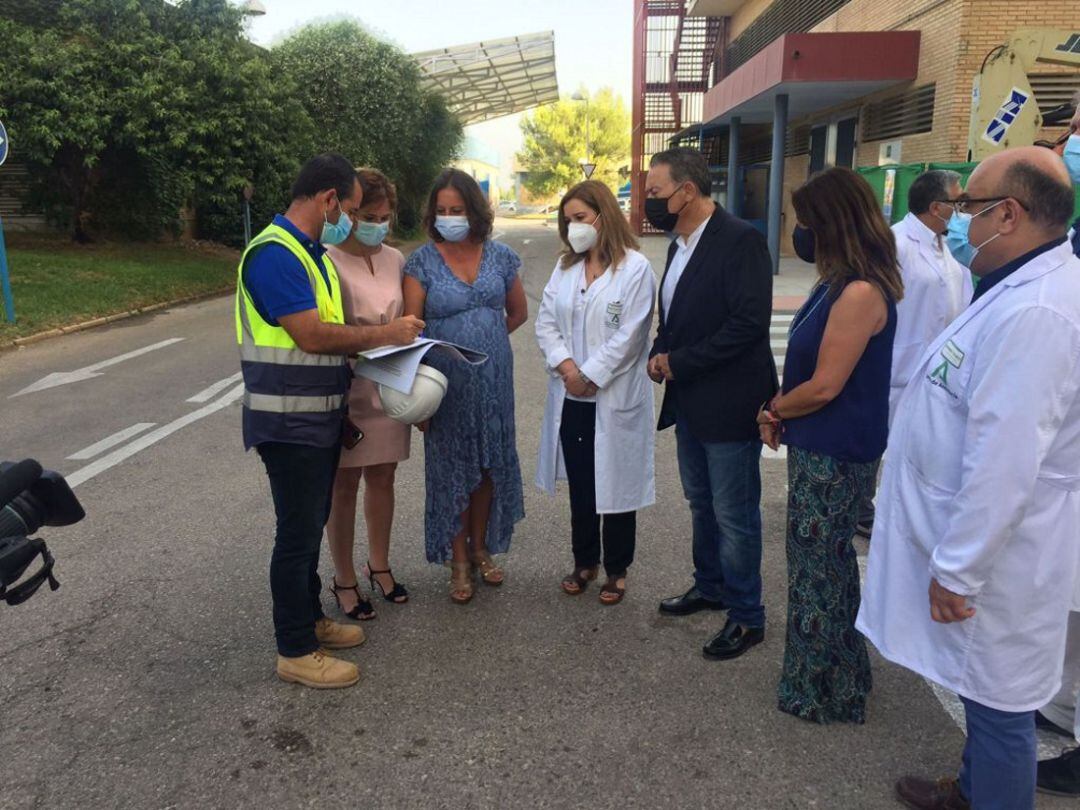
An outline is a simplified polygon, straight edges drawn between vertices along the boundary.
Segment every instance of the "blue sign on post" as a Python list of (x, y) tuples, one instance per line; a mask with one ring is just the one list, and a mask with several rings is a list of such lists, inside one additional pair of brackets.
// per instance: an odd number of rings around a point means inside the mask
[[(15, 315), (13, 298), (10, 283), (3, 232), (2, 220), (0, 220), (0, 286), (3, 294), (6, 320), (15, 323)], [(0, 121), (0, 166), (4, 163), (9, 153), (8, 133)]]

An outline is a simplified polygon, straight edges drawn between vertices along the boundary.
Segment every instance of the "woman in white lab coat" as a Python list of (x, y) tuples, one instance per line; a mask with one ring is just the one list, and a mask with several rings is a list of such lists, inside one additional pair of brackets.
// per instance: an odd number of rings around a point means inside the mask
[(572, 188), (561, 201), (558, 215), (559, 233), (566, 247), (546, 287), (536, 321), (536, 336), (550, 376), (538, 459), (537, 486), (554, 496), (557, 477), (569, 480), (574, 571), (561, 582), (565, 593), (577, 596), (598, 576), (602, 550), (607, 580), (599, 592), (602, 604), (617, 604), (625, 595), (627, 571), (634, 558), (637, 510), (654, 503), (654, 403), (646, 369), (655, 296), (655, 277), (609, 187), (597, 181), (586, 181)]

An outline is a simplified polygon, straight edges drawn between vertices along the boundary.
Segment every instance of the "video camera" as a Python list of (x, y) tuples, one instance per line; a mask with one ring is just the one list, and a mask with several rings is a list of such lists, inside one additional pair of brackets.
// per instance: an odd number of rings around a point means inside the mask
[[(54, 559), (42, 540), (29, 537), (42, 526), (65, 526), (73, 524), (85, 518), (85, 512), (63, 476), (53, 471), (44, 470), (37, 461), (28, 459), (17, 463), (0, 461), (0, 599), (11, 605), (21, 604), (31, 597), (46, 580), (53, 591), (59, 589), (59, 583), (53, 575)], [(37, 556), (42, 558), (42, 567), (19, 583), (20, 578)]]

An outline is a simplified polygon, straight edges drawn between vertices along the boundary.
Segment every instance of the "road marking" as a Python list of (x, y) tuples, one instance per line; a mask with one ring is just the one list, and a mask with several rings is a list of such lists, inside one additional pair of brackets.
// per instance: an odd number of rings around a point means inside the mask
[(237, 401), (244, 395), (244, 385), (238, 385), (221, 398), (150, 432), (106, 455), (66, 477), (70, 486), (75, 487), (93, 478), (183, 428), (217, 412)]
[(68, 372), (52, 373), (35, 383), (8, 397), (14, 398), (22, 395), (99, 377), (101, 370), (139, 356), (167, 347), (184, 340), (184, 338), (172, 338), (83, 368)]
[(120, 431), (67, 457), (70, 460), (88, 460), (117, 445), (155, 426), (155, 423), (139, 423)]
[(498, 240), (502, 238), (505, 234), (505, 231), (496, 231), (491, 238), (494, 240)]
[(241, 381), (242, 377), (242, 372), (237, 373), (217, 382), (186, 400), (186, 402), (199, 404), (207, 402), (214, 398), (216, 395), (231, 385)]
[(531, 243), (534, 240), (530, 239), (524, 239), (522, 242), (523, 245), (527, 245)]

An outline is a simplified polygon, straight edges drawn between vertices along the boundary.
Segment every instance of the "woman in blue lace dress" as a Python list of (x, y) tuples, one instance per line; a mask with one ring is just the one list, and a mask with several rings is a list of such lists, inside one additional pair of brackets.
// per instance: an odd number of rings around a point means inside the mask
[(490, 556), (509, 549), (514, 524), (524, 516), (522, 482), (515, 441), (513, 363), (508, 335), (527, 320), (527, 301), (519, 275), (520, 259), (511, 248), (489, 239), (494, 216), (475, 179), (460, 170), (447, 169), (435, 180), (423, 224), (432, 240), (412, 254), (404, 269), (405, 313), (421, 316), (426, 322), (425, 336), (451, 342), (486, 353), (489, 359), (477, 367), (431, 354), (424, 361), (440, 369), (450, 381), (441, 406), (429, 423), (420, 427), (425, 431), (426, 494), (425, 525), (426, 554), (430, 562), (452, 561), (451, 600), (462, 605), (472, 599), (475, 571), (487, 585), (501, 585), (505, 575)]

